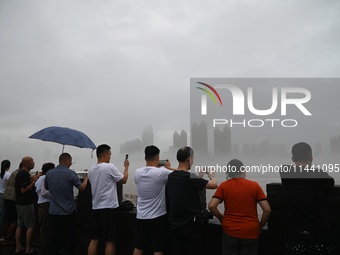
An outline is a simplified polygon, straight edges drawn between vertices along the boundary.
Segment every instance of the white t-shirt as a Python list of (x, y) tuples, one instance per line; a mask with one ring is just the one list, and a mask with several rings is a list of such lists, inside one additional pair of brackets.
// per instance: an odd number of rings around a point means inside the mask
[(2, 193), (3, 194), (5, 190), (6, 186), (6, 182), (9, 178), (11, 174), (7, 171), (4, 173), (4, 175), (2, 179), (0, 177), (0, 193)]
[(36, 203), (40, 204), (48, 202), (50, 202), (50, 197), (48, 189), (47, 191), (44, 184), (45, 176), (46, 175), (42, 175), (42, 177), (41, 175), (35, 184), (36, 190), (36, 191), (38, 195), (38, 202)]
[(165, 184), (166, 186), (168, 176), (172, 171), (162, 167), (160, 168), (150, 166), (146, 166), (136, 170), (134, 177), (135, 182), (137, 186), (138, 197), (137, 206), (137, 219), (153, 219), (161, 216), (166, 214)]
[(92, 199), (92, 209), (116, 208), (119, 206), (117, 192), (116, 183), (120, 181), (123, 177), (123, 174), (111, 163), (101, 163), (93, 166), (89, 169), (88, 173), (88, 177), (91, 185)]

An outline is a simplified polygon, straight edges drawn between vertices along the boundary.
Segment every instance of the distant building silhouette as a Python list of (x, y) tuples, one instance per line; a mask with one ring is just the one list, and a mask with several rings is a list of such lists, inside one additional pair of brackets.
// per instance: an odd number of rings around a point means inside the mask
[(196, 122), (192, 124), (191, 129), (191, 144), (194, 151), (198, 154), (207, 154), (208, 152), (208, 141), (207, 124), (203, 121), (198, 124)]
[(143, 150), (142, 143), (143, 142), (139, 139), (135, 139), (126, 142), (122, 144), (121, 143), (120, 149), (120, 153), (122, 154), (126, 154), (139, 152)]
[(340, 152), (340, 134), (339, 136), (335, 136), (330, 138), (330, 150), (332, 154), (339, 154)]
[(187, 146), (187, 133), (183, 130), (179, 133), (176, 131), (174, 132), (173, 137), (173, 145), (169, 147), (169, 151), (173, 152), (177, 152), (180, 148)]
[(151, 126), (146, 127), (143, 131), (142, 136), (142, 148), (145, 148), (146, 146), (153, 145), (154, 143), (154, 137), (153, 130)]
[(217, 155), (230, 155), (231, 153), (231, 131), (229, 127), (230, 126), (225, 125), (222, 131), (217, 126), (214, 130), (214, 154)]
[(142, 139), (137, 138), (132, 140), (127, 141), (121, 144), (120, 148), (120, 152), (121, 154), (130, 153), (135, 153), (143, 151), (146, 146), (155, 144), (154, 143), (154, 137), (153, 130), (151, 126), (147, 126), (143, 131), (142, 135)]

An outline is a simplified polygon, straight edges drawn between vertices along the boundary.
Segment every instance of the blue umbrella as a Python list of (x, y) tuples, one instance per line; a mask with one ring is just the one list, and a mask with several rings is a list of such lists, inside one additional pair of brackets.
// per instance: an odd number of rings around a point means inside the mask
[(30, 137), (28, 138), (39, 139), (43, 141), (48, 141), (58, 143), (63, 145), (62, 153), (64, 150), (64, 146), (66, 145), (70, 145), (75, 146), (81, 148), (87, 148), (96, 149), (96, 145), (93, 143), (89, 137), (80, 131), (64, 127), (51, 126), (43, 129), (29, 136)]

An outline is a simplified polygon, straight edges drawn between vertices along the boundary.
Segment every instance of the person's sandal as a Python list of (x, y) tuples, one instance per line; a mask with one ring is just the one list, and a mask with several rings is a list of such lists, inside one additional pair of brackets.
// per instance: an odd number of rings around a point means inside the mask
[(37, 252), (38, 251), (34, 248), (32, 248), (31, 247), (30, 252), (27, 253), (26, 251), (25, 254), (36, 254)]

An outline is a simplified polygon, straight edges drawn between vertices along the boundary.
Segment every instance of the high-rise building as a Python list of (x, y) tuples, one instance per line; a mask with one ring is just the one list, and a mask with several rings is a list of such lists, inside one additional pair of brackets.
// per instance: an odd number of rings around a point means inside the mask
[(187, 134), (183, 129), (180, 133), (180, 134), (176, 131), (174, 132), (173, 137), (173, 146), (178, 149), (183, 147), (187, 146)]
[(178, 147), (179, 139), (180, 141), (180, 136), (178, 132), (176, 130), (173, 134), (173, 147)]
[(176, 152), (181, 148), (187, 146), (187, 134), (183, 129), (179, 134), (176, 130), (173, 134), (173, 142), (172, 146), (169, 147), (169, 151), (172, 152)]
[(145, 148), (146, 146), (153, 145), (154, 143), (154, 137), (153, 130), (151, 126), (146, 127), (143, 131), (142, 136), (142, 148)]
[(196, 122), (192, 124), (191, 129), (191, 144), (193, 149), (195, 153), (202, 154), (207, 154), (208, 152), (208, 141), (207, 124), (203, 121), (198, 124)]
[(231, 153), (231, 131), (229, 127), (230, 126), (225, 125), (223, 129), (221, 131), (217, 126), (214, 130), (214, 151), (215, 155), (230, 155)]

